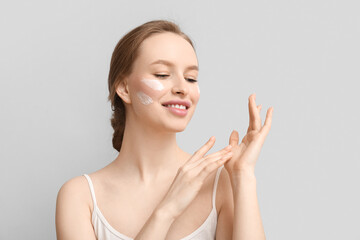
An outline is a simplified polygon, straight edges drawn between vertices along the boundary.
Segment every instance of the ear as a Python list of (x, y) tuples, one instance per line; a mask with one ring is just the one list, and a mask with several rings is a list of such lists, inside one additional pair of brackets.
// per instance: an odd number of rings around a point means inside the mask
[(121, 99), (126, 103), (130, 104), (131, 102), (130, 94), (128, 84), (128, 79), (126, 78), (124, 78), (123, 81), (120, 82), (116, 89), (116, 92)]

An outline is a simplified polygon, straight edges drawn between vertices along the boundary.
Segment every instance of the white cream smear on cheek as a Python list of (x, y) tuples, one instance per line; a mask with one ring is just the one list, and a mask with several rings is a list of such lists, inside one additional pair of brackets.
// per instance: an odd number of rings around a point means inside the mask
[[(145, 83), (147, 86), (154, 90), (159, 91), (163, 89), (164, 87), (159, 80), (153, 79), (142, 79), (141, 82)], [(152, 98), (143, 92), (141, 91), (139, 91), (136, 93), (142, 104), (143, 103), (145, 105), (151, 104), (153, 102)]]
[(145, 83), (146, 85), (154, 90), (155, 90), (159, 91), (163, 89), (164, 87), (160, 81), (155, 79), (142, 79), (141, 81)]
[(140, 91), (136, 93), (137, 97), (138, 97), (142, 104), (147, 105), (152, 103), (153, 102), (152, 98), (143, 92), (141, 91)]

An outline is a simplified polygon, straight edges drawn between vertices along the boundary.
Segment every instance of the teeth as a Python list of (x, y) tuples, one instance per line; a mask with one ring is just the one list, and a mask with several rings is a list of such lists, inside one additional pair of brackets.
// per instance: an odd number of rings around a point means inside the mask
[(186, 106), (182, 105), (175, 104), (177, 105), (166, 105), (166, 107), (169, 107), (181, 109), (186, 109)]

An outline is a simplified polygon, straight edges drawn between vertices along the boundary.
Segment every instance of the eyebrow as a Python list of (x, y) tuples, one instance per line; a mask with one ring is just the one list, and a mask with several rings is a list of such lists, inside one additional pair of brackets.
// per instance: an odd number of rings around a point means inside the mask
[[(173, 66), (175, 65), (171, 62), (166, 60), (160, 59), (158, 60), (157, 60), (151, 63), (150, 65), (159, 64), (161, 64), (169, 66)], [(195, 65), (190, 65), (192, 66), (189, 66), (185, 69), (191, 70), (195, 70), (199, 71), (199, 67)]]

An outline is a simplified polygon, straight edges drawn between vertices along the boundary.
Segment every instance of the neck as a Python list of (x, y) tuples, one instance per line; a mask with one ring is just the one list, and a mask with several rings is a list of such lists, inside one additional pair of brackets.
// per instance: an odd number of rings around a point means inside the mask
[(176, 140), (176, 132), (162, 131), (146, 124), (138, 123), (132, 119), (130, 121), (126, 121), (126, 125), (124, 133), (122, 145), (118, 157), (115, 159), (114, 164), (119, 170), (126, 169), (126, 173), (121, 173), (128, 175), (133, 179), (135, 178), (142, 182), (149, 183), (156, 181), (160, 181), (174, 176), (174, 172), (183, 164), (182, 160), (185, 153), (178, 146)]

